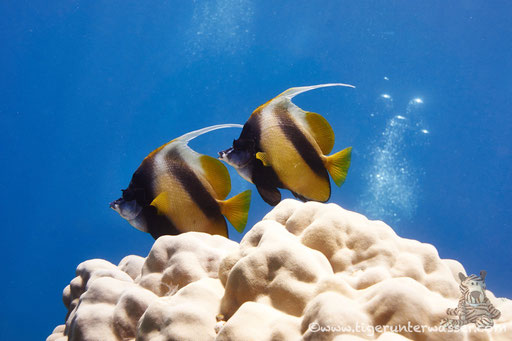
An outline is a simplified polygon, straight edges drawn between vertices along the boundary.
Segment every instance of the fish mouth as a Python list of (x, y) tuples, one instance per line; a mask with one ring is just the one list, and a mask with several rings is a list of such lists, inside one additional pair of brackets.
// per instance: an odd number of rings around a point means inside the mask
[(230, 147), (230, 148), (223, 151), (218, 152), (219, 157), (217, 158), (238, 169), (243, 168), (249, 165), (254, 157), (254, 155), (251, 156), (247, 151), (235, 149), (234, 147)]
[(115, 210), (118, 209), (121, 202), (122, 198), (115, 200), (109, 203), (111, 204), (109, 204), (110, 208), (111, 208)]
[(222, 151), (218, 152), (218, 158), (222, 160), (229, 161), (228, 159), (228, 155), (232, 152), (233, 152), (233, 147), (231, 147), (227, 149)]

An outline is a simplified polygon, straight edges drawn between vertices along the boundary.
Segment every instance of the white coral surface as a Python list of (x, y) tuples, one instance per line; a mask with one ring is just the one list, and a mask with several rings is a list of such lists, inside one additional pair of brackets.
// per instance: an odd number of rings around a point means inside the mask
[(446, 315), (446, 308), (456, 308), (460, 294), (458, 272), (466, 272), (459, 262), (441, 259), (433, 246), (397, 236), (390, 227), (379, 221), (370, 221), (360, 214), (348, 211), (334, 204), (302, 203), (292, 200), (285, 200), (249, 231), (239, 244), (222, 237), (194, 232), (158, 238), (147, 257), (127, 256), (116, 266), (104, 260), (88, 260), (77, 266), (77, 275), (64, 290), (63, 300), (69, 311), (64, 324), (56, 328), (46, 341), (175, 340), (375, 340), (512, 340), (512, 300), (495, 298), (489, 290), (486, 295), (502, 315), (491, 329), (481, 330), (470, 324), (457, 331), (442, 331), (434, 329)]

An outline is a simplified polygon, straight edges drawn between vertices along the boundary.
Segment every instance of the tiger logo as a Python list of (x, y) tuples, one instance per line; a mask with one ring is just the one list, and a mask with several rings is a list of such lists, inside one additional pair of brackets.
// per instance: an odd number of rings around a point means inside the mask
[(486, 271), (482, 270), (479, 276), (473, 274), (467, 277), (460, 271), (458, 275), (461, 281), (460, 288), (462, 294), (457, 307), (447, 309), (447, 314), (451, 316), (458, 316), (458, 319), (443, 318), (440, 325), (448, 329), (458, 329), (466, 324), (475, 323), (477, 328), (491, 328), (494, 324), (494, 319), (498, 319), (502, 313), (494, 307), (485, 294), (486, 287), (485, 282)]

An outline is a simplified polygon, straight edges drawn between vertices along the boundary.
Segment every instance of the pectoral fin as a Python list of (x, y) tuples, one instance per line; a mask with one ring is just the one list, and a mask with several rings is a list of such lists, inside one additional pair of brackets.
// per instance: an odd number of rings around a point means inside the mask
[(266, 153), (262, 152), (258, 152), (257, 154), (256, 152), (256, 158), (262, 161), (263, 165), (267, 167), (271, 166), (271, 165), (268, 159), (268, 155)]
[(169, 193), (167, 192), (162, 192), (151, 202), (151, 206), (153, 206), (157, 209), (157, 213), (160, 215), (164, 215), (168, 216), (170, 206), (170, 202)]

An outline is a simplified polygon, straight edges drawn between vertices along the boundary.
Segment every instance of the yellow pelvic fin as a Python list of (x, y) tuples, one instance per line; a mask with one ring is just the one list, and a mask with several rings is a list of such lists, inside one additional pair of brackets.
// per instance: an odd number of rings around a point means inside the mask
[(168, 216), (169, 214), (170, 202), (169, 193), (167, 192), (162, 192), (152, 201), (150, 205), (156, 207), (158, 214)]
[(263, 165), (269, 167), (267, 166), (271, 166), (270, 161), (269, 163), (268, 155), (266, 153), (262, 152), (257, 152), (256, 154), (256, 158), (262, 161)]
[(318, 144), (323, 154), (326, 155), (330, 153), (334, 145), (335, 136), (331, 126), (325, 118), (319, 114), (311, 112), (306, 112), (306, 121), (310, 132), (315, 140)]
[(217, 195), (217, 199), (224, 200), (227, 196), (231, 190), (231, 185), (229, 173), (226, 167), (222, 163), (222, 162), (212, 157), (205, 155), (201, 155), (200, 160), (206, 179), (210, 183)]
[(242, 233), (247, 223), (249, 207), (250, 207), (251, 195), (251, 190), (247, 190), (227, 200), (219, 201), (221, 212), (235, 228), (238, 232)]
[(325, 165), (329, 173), (333, 179), (337, 186), (341, 186), (344, 182), (347, 175), (350, 164), (351, 158), (351, 152), (352, 146), (345, 149), (332, 155), (328, 156), (324, 158)]

